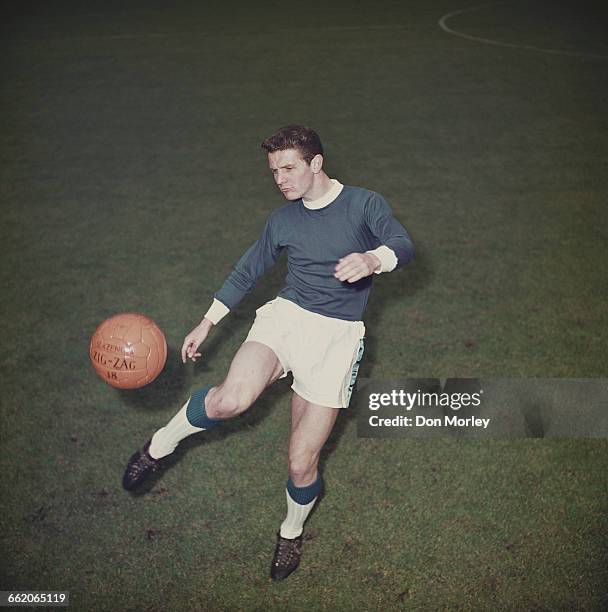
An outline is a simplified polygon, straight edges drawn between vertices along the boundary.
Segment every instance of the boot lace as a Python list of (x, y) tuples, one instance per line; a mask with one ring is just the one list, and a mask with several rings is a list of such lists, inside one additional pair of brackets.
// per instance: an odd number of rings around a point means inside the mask
[(291, 541), (280, 537), (277, 546), (276, 559), (275, 566), (289, 566), (298, 555), (299, 550), (297, 541)]

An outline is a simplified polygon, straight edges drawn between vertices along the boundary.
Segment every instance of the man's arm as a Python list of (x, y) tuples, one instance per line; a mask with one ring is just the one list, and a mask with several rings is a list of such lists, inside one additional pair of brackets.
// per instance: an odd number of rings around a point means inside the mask
[(234, 269), (214, 297), (229, 310), (234, 309), (237, 305), (254, 286), (262, 275), (275, 264), (283, 248), (279, 243), (276, 234), (275, 222), (272, 214), (267, 221), (260, 237), (245, 253), (237, 263)]
[(381, 246), (376, 251), (385, 247), (393, 251), (396, 260), (392, 269), (395, 269), (403, 266), (411, 260), (414, 254), (414, 245), (408, 233), (398, 220), (394, 216), (392, 211), (389, 205), (383, 197), (378, 194), (374, 194), (366, 204), (365, 211), (365, 219), (368, 226), (373, 235), (377, 238)]
[(216, 324), (225, 316), (230, 312), (230, 309), (224, 304), (215, 297), (212, 304), (206, 313), (205, 312), (204, 318), (208, 319), (212, 324)]
[(189, 358), (195, 361), (202, 354), (196, 351), (206, 338), (213, 324), (209, 319), (204, 318), (199, 325), (192, 330), (185, 338), (181, 350), (182, 363), (186, 363), (186, 359)]
[(201, 355), (196, 351), (206, 338), (212, 326), (217, 323), (236, 306), (255, 285), (260, 277), (275, 263), (283, 248), (276, 239), (276, 234), (273, 224), (272, 214), (267, 221), (260, 237), (245, 253), (239, 260), (234, 269), (214, 297), (214, 301), (198, 326), (185, 338), (181, 353), (184, 364), (187, 357), (194, 360)]
[(372, 274), (391, 271), (406, 264), (412, 259), (414, 252), (414, 245), (406, 230), (393, 215), (391, 208), (383, 197), (378, 194), (374, 194), (367, 203), (364, 211), (366, 222), (370, 230), (380, 243), (378, 248), (362, 253), (352, 253), (340, 259), (335, 269), (335, 275), (339, 280), (353, 283)]

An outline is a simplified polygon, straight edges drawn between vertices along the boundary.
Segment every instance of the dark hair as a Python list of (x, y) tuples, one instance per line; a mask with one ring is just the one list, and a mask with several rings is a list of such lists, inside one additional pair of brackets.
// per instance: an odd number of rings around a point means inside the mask
[(304, 160), (309, 164), (314, 157), (318, 154), (323, 155), (323, 148), (318, 134), (310, 128), (300, 125), (289, 125), (279, 129), (276, 133), (267, 138), (262, 142), (261, 147), (268, 153), (290, 149), (297, 149)]

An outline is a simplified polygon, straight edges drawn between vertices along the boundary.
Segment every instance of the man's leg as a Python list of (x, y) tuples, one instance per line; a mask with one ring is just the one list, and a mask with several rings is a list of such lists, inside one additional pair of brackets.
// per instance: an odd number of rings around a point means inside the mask
[(303, 525), (314, 505), (321, 489), (321, 479), (318, 469), (320, 453), (332, 429), (340, 410), (311, 403), (294, 392), (292, 400), (292, 422), (289, 449), (289, 477), (286, 490), (287, 506), (287, 515), (281, 526), (271, 569), (271, 575), (274, 580), (281, 580), (285, 578), (298, 567), (301, 551)]
[(158, 430), (142, 451), (137, 451), (130, 459), (123, 478), (123, 486), (129, 491), (143, 482), (147, 476), (158, 469), (160, 459), (173, 452), (180, 441), (191, 434), (208, 429), (218, 424), (223, 420), (234, 417), (248, 409), (266, 387), (280, 377), (283, 372), (283, 368), (274, 351), (262, 343), (250, 341), (241, 346), (234, 357), (225, 380), (219, 386), (202, 389), (193, 394), (166, 426)]
[(211, 389), (207, 397), (206, 406), (210, 418), (217, 419), (231, 418), (240, 414), (250, 407), (265, 388), (280, 377), (283, 373), (283, 368), (278, 358), (273, 350), (260, 342), (248, 341), (242, 345), (232, 361), (228, 374), (224, 382), (217, 387)]

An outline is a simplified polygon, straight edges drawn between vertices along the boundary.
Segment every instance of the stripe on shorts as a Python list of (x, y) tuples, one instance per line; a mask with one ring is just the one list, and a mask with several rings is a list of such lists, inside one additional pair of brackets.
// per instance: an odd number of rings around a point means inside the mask
[(357, 377), (360, 364), (364, 351), (364, 338), (360, 338), (358, 349), (349, 374), (345, 380), (345, 385), (343, 390), (345, 402), (344, 400), (345, 407), (348, 407)]

